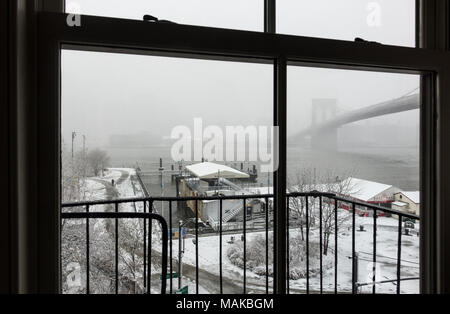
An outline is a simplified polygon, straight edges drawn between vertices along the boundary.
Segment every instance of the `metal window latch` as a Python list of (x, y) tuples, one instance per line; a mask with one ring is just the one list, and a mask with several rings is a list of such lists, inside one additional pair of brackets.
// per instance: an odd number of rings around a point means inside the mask
[(159, 20), (157, 17), (150, 15), (147, 14), (143, 16), (143, 21), (152, 22), (166, 23), (173, 24), (177, 24), (177, 23), (167, 20)]
[(373, 41), (368, 41), (362, 38), (358, 37), (357, 36), (354, 40), (355, 42), (368, 43), (373, 44), (382, 45), (381, 43)]

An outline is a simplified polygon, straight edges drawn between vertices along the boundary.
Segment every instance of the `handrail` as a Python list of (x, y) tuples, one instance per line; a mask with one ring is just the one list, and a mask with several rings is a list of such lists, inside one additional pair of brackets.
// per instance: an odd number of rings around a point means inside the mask
[[(274, 194), (245, 194), (241, 195), (217, 196), (167, 197), (157, 197), (125, 198), (121, 199), (73, 202), (62, 204), (62, 208), (87, 206), (104, 205), (114, 203), (124, 203), (156, 201), (192, 201), (215, 200), (236, 200), (266, 198), (273, 198)], [(287, 193), (286, 197), (290, 198), (310, 196), (315, 198), (324, 197), (338, 201), (350, 203), (368, 208), (375, 211), (380, 211), (416, 220), (420, 220), (420, 217), (416, 215), (376, 205), (342, 197), (332, 193), (325, 193), (314, 191), (310, 192), (299, 192)]]
[[(61, 218), (64, 219), (134, 219), (145, 219), (156, 220), (160, 223), (162, 230), (162, 276), (163, 280), (161, 280), (161, 294), (166, 294), (166, 290), (167, 284), (166, 280), (163, 279), (167, 277), (168, 255), (168, 225), (165, 219), (160, 215), (154, 213), (134, 212), (87, 212), (69, 212), (61, 213)], [(147, 289), (147, 293), (150, 293), (151, 285), (148, 281)], [(151, 254), (148, 254), (148, 265), (151, 265)], [(118, 203), (113, 201), (109, 201), (109, 203)], [(88, 204), (84, 204), (84, 206), (91, 206)], [(151, 236), (149, 233), (149, 241)], [(116, 274), (116, 276), (116, 282), (118, 279)], [(117, 236), (115, 241), (118, 241)]]
[[(222, 243), (223, 204), (223, 200), (243, 200), (243, 208), (246, 208), (246, 201), (254, 199), (264, 199), (267, 207), (269, 199), (275, 196), (272, 194), (245, 194), (239, 195), (173, 197), (147, 197), (111, 200), (104, 200), (81, 202), (75, 202), (62, 204), (62, 208), (86, 207), (86, 212), (61, 212), (62, 219), (86, 219), (87, 233), (89, 229), (89, 219), (116, 219), (116, 235), (117, 233), (117, 218), (133, 218), (154, 219), (160, 221), (162, 228), (163, 248), (162, 255), (162, 278), (167, 278), (167, 259), (169, 235), (167, 223), (163, 217), (157, 214), (145, 212), (145, 204), (150, 203), (150, 209), (155, 201), (168, 202), (171, 209), (172, 202), (183, 201), (190, 201), (215, 200), (220, 201), (220, 227), (219, 231), (220, 237), (220, 243)], [(351, 204), (352, 232), (352, 293), (357, 293), (358, 289), (357, 276), (356, 229), (356, 215), (359, 205), (373, 212), (373, 263), (376, 264), (376, 257), (377, 219), (380, 212), (398, 215), (397, 261), (397, 294), (400, 294), (400, 284), (402, 280), (400, 270), (403, 217), (420, 220), (419, 216), (356, 200), (351, 198), (347, 198), (331, 193), (325, 193), (317, 191), (303, 192), (286, 193), (288, 204), (292, 198), (306, 197), (306, 233), (307, 293), (309, 293), (309, 240), (310, 226), (308, 222), (310, 214), (310, 200), (314, 199), (314, 206), (317, 205), (315, 199), (319, 199), (320, 215), (319, 221), (320, 243), (321, 253), (323, 248), (322, 237), (323, 230), (322, 219), (322, 212), (324, 203), (328, 199), (334, 213), (335, 237), (335, 253), (338, 248), (338, 240), (337, 236), (338, 224), (337, 216), (340, 202)], [(144, 212), (118, 212), (119, 204), (126, 203), (137, 203), (144, 202)], [(90, 206), (106, 205), (115, 204), (116, 212), (89, 212)], [(245, 209), (243, 213), (244, 243), (244, 294), (246, 290), (245, 262), (246, 254), (245, 245), (246, 223), (247, 215)], [(266, 243), (266, 293), (270, 293), (268, 281), (269, 249)], [(196, 293), (199, 294), (198, 277), (199, 264), (198, 259), (198, 246), (196, 246)], [(320, 292), (323, 293), (323, 259), (321, 254), (320, 259)], [(266, 235), (266, 241), (268, 241), (269, 219), (269, 211), (265, 209)], [(172, 272), (172, 232), (170, 234), (170, 272)], [(338, 262), (336, 254), (335, 259), (335, 293), (337, 293), (337, 266)], [(375, 269), (373, 269), (373, 293), (376, 293), (376, 284)], [(150, 293), (151, 272), (148, 272), (147, 293)], [(162, 280), (161, 291), (163, 295), (166, 291), (166, 281)], [(198, 243), (198, 218), (196, 224), (196, 243)], [(172, 226), (172, 213), (170, 209), (169, 214), (170, 225)], [(220, 288), (223, 284), (221, 271), (220, 276)], [(151, 259), (149, 253), (148, 264), (151, 269)], [(151, 243), (151, 230), (148, 235), (149, 243)], [(171, 278), (170, 293), (173, 290)], [(116, 255), (116, 274), (118, 261)], [(144, 263), (147, 259), (144, 251)], [(118, 291), (116, 275), (116, 293)], [(148, 238), (144, 235), (144, 242)], [(144, 264), (144, 278), (146, 269)], [(117, 237), (116, 239), (116, 253), (117, 249)], [(287, 215), (289, 220), (289, 209)], [(87, 293), (89, 289), (87, 285)]]

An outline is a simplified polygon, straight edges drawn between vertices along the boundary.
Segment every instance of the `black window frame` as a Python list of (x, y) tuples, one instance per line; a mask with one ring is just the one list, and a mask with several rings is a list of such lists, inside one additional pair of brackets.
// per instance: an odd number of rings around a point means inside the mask
[[(426, 293), (450, 291), (449, 270), (444, 266), (450, 264), (450, 250), (445, 247), (445, 239), (450, 239), (450, 232), (444, 227), (450, 223), (450, 217), (446, 212), (450, 203), (449, 193), (444, 193), (450, 185), (450, 167), (444, 162), (450, 158), (449, 148), (445, 147), (443, 137), (450, 128), (444, 121), (450, 121), (450, 111), (444, 105), (450, 101), (450, 79), (449, 54), (435, 47), (431, 49), (390, 46), (365, 43), (275, 34), (275, 0), (265, 0), (265, 29), (263, 33), (205, 27), (154, 23), (104, 17), (82, 16), (82, 27), (69, 27), (66, 22), (67, 17), (58, 6), (59, 13), (39, 12), (37, 18), (38, 53), (37, 58), (37, 125), (36, 144), (38, 148), (36, 176), (37, 201), (36, 228), (38, 253), (38, 292), (60, 293), (60, 167), (61, 163), (60, 66), (61, 48), (129, 53), (168, 54), (211, 59), (247, 61), (251, 59), (272, 60), (274, 67), (274, 125), (278, 126), (280, 135), (279, 148), (280, 167), (275, 174), (274, 185), (276, 210), (275, 223), (275, 234), (282, 235), (286, 233), (286, 226), (277, 222), (286, 221), (286, 105), (287, 65), (291, 63), (315, 66), (389, 72), (414, 73), (422, 75), (421, 128), (421, 206), (430, 210), (421, 210), (421, 292)], [(283, 253), (286, 242), (286, 236), (278, 236), (275, 243), (276, 261), (275, 293), (286, 294), (286, 257)], [(418, 42), (420, 47), (430, 47), (430, 40), (436, 32), (429, 26), (432, 15), (425, 12), (431, 1), (420, 0), (418, 9), (421, 25), (418, 29)]]

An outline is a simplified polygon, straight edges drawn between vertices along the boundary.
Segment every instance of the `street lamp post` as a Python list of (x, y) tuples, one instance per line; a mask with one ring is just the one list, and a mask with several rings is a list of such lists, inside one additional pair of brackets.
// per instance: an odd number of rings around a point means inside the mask
[(72, 134), (72, 151), (71, 149), (72, 157), (72, 162), (73, 164), (74, 152), (74, 141), (76, 137), (76, 135), (77, 135), (75, 131), (73, 131)]
[(86, 135), (83, 135), (83, 177), (86, 178)]

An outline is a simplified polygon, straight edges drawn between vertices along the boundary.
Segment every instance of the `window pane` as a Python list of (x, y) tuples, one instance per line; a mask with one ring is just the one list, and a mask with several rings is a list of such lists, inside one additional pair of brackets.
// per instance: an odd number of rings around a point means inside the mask
[[(252, 63), (62, 50), (62, 180), (63, 202), (121, 199), (140, 197), (213, 196), (272, 193), (273, 171), (261, 172), (261, 164), (269, 162), (257, 156), (256, 160), (250, 157), (264, 146), (264, 157), (271, 153), (269, 144), (261, 141), (264, 126), (269, 132), (273, 122), (273, 64)], [(178, 257), (179, 221), (185, 223), (186, 233), (183, 261), (183, 282), (191, 294), (195, 293), (196, 244), (199, 251), (199, 293), (219, 293), (219, 200), (199, 202), (199, 241), (195, 243), (195, 202), (173, 201), (170, 221), (169, 202), (154, 201), (153, 209), (170, 223), (174, 239), (172, 243), (173, 257)], [(231, 233), (223, 236), (224, 293), (241, 293), (243, 283), (241, 257), (244, 214), (247, 220), (247, 228), (265, 234), (265, 202), (259, 199), (248, 201), (245, 208), (242, 200), (223, 200), (223, 229)], [(109, 219), (90, 219), (91, 260), (90, 269), (90, 293), (114, 293), (114, 224)], [(144, 291), (142, 250), (144, 238), (142, 221), (125, 220), (119, 219), (119, 270), (120, 274), (119, 293), (140, 293)], [(65, 292), (85, 293), (86, 270), (84, 238), (85, 222), (72, 223), (66, 219), (62, 256), (66, 266), (72, 262), (81, 264), (83, 285), (76, 287), (65, 283)], [(157, 294), (160, 283), (161, 263), (155, 262), (152, 266), (152, 291)], [(138, 203), (120, 203), (119, 212), (143, 212), (143, 205)], [(152, 250), (161, 252), (161, 230), (154, 224)], [(90, 211), (114, 211), (114, 204), (91, 206)], [(264, 278), (260, 277), (258, 284), (262, 287), (251, 290), (257, 293), (265, 293)], [(246, 129), (245, 133), (236, 130), (230, 138), (227, 128)], [(197, 171), (188, 170), (192, 164), (201, 169)], [(257, 259), (261, 269), (265, 260)], [(63, 275), (69, 275), (72, 270), (64, 270)], [(179, 268), (173, 263), (174, 273)], [(230, 148), (234, 153), (228, 156)], [(227, 259), (233, 253), (233, 260)]]
[(277, 0), (277, 33), (346, 40), (352, 41), (357, 37), (370, 41), (374, 41), (384, 44), (415, 47), (415, 16), (415, 0), (316, 0), (312, 1), (306, 0)]
[(263, 31), (264, 27), (263, 21), (264, 15), (263, 0), (150, 0), (66, 0), (66, 11), (73, 13), (102, 16), (131, 19), (142, 20), (144, 15), (148, 14), (156, 17), (161, 20), (168, 20), (176, 23), (183, 24), (234, 29), (256, 31)]
[[(410, 213), (419, 214), (420, 201), (400, 199), (402, 194), (419, 196), (420, 178), (419, 132), (420, 128), (419, 91), (419, 75), (411, 75), (288, 66), (288, 172), (287, 185), (290, 191), (305, 192), (315, 190)], [(377, 229), (377, 250), (376, 281), (393, 280), (397, 278), (396, 267), (398, 228), (398, 219), (378, 210)], [(359, 256), (358, 265), (358, 283), (362, 284), (358, 292), (367, 293), (372, 291), (373, 225), (373, 211), (364, 206), (356, 206), (356, 228), (363, 231), (356, 233), (356, 252)], [(338, 202), (338, 292), (352, 292), (352, 262), (348, 257), (352, 255), (352, 234), (351, 205)], [(334, 292), (335, 223), (334, 218), (334, 204), (324, 197), (322, 210), (324, 238), (324, 275), (323, 282), (325, 291)], [(317, 292), (320, 286), (319, 265), (319, 226), (320, 212), (318, 199), (309, 198), (311, 291)], [(414, 221), (410, 236), (403, 236), (401, 278), (419, 278), (419, 221)], [(291, 202), (290, 216), (292, 250), (299, 246), (304, 247), (305, 233), (305, 202)], [(305, 289), (306, 279), (296, 275), (305, 269), (305, 259), (294, 255), (290, 267), (292, 271), (291, 282), (292, 289)], [(401, 293), (419, 293), (419, 280), (402, 281)], [(390, 282), (376, 285), (377, 293), (396, 293), (396, 284)]]

